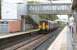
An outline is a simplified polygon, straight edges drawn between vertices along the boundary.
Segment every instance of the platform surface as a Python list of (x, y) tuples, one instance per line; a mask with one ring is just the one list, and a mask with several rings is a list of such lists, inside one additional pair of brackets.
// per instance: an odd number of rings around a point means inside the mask
[(39, 29), (34, 29), (32, 30), (28, 30), (30, 31), (23, 32), (11, 33), (0, 33), (0, 39), (11, 37), (19, 35), (25, 34), (37, 31), (39, 31)]
[(60, 33), (50, 46), (47, 50), (73, 50), (72, 43), (73, 42), (72, 33), (71, 33), (69, 28), (70, 27), (66, 26), (65, 27)]

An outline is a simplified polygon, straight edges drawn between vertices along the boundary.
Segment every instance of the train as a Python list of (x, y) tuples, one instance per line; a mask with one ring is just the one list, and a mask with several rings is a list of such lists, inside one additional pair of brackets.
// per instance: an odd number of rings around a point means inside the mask
[(49, 20), (41, 20), (38, 27), (39, 27), (40, 31), (45, 32), (43, 33), (52, 32), (54, 30), (56, 30), (59, 26), (58, 22)]

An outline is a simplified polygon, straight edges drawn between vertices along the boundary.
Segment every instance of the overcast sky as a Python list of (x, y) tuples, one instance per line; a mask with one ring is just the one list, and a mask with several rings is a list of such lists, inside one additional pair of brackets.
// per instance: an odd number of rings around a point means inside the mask
[(68, 19), (68, 16), (66, 15), (56, 15), (61, 19)]

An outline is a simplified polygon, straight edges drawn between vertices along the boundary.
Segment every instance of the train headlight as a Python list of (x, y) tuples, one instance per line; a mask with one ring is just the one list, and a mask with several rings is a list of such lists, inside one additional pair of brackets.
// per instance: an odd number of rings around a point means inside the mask
[(37, 26), (40, 28), (38, 29), (41, 29), (41, 25)]
[(45, 30), (45, 22), (43, 22), (42, 27), (43, 25), (42, 29)]
[(46, 28), (48, 31), (48, 24), (46, 24)]

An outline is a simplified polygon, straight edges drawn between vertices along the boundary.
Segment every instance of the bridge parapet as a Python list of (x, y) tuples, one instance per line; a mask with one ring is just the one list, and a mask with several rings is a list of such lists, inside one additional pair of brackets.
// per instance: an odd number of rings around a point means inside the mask
[(28, 6), (29, 10), (28, 8), (29, 13), (36, 14), (71, 14), (71, 3), (55, 3), (57, 4), (54, 3), (52, 4), (29, 4)]

